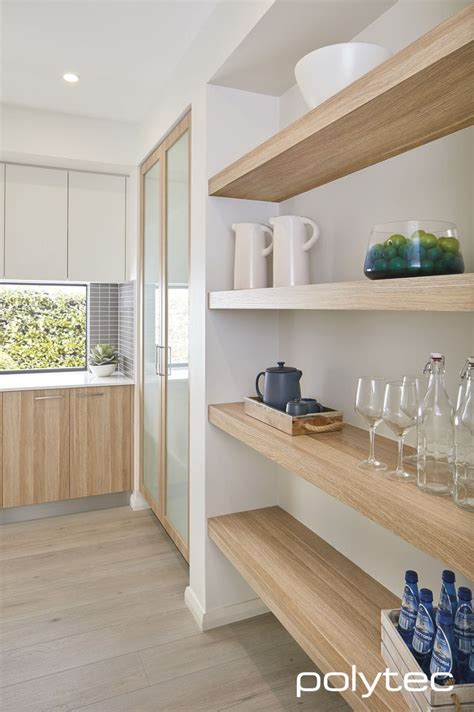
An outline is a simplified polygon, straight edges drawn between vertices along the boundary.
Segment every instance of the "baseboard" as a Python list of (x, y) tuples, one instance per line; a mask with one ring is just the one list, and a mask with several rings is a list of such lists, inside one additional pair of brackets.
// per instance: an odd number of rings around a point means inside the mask
[(138, 511), (148, 509), (150, 509), (150, 505), (144, 497), (139, 491), (133, 491), (130, 497), (130, 506), (133, 511)]
[(0, 509), (0, 524), (6, 524), (65, 515), (66, 514), (71, 514), (125, 506), (129, 504), (130, 495), (129, 492), (124, 492), (67, 500), (41, 504)]
[(192, 589), (189, 585), (185, 591), (185, 602), (192, 614), (201, 630), (204, 631), (264, 614), (270, 611), (259, 598), (255, 598), (242, 602), (205, 611)]

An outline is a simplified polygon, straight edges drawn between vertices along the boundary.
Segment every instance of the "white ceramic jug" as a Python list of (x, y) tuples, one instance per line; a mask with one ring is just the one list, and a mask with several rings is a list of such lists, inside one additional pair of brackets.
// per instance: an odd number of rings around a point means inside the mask
[[(266, 258), (273, 250), (273, 232), (267, 224), (249, 223), (232, 224), (232, 228), (235, 232), (234, 289), (248, 289), (268, 287), (268, 274)], [(269, 245), (265, 246), (265, 235), (270, 235), (271, 241)]]
[[(318, 225), (310, 218), (288, 215), (274, 217), (269, 221), (274, 228), (273, 239), (274, 252), (273, 261), (273, 287), (310, 284), (308, 251), (315, 243), (319, 237), (320, 231)], [(310, 226), (312, 235), (306, 240), (306, 226)]]

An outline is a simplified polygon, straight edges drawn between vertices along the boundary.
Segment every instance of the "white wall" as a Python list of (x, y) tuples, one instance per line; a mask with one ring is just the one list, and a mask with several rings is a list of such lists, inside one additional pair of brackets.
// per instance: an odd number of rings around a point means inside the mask
[(207, 537), (207, 518), (214, 515), (274, 504), (277, 497), (273, 465), (206, 422), (208, 403), (239, 401), (251, 389), (257, 371), (277, 359), (278, 341), (278, 315), (269, 315), (263, 320), (259, 314), (222, 314), (207, 310), (207, 291), (227, 287), (232, 277), (233, 247), (232, 223), (245, 219), (265, 221), (275, 212), (275, 206), (268, 203), (207, 198), (207, 178), (243, 152), (248, 151), (278, 129), (278, 99), (214, 86), (209, 86), (193, 104), (193, 182), (191, 264), (191, 330), (190, 337), (191, 431), (190, 586), (202, 609), (211, 617), (223, 607), (253, 599), (255, 595)]
[(23, 162), (26, 155), (29, 163), (44, 162), (66, 168), (70, 167), (99, 170), (97, 164), (102, 164), (102, 170), (120, 173), (128, 173), (131, 166), (135, 166), (137, 161), (137, 150), (138, 126), (132, 123), (82, 117), (36, 109), (5, 104), (0, 104), (1, 134), (0, 147), (2, 160)]
[[(459, 229), (468, 272), (474, 270), (472, 130), (465, 130), (332, 183), (281, 204), (280, 212), (313, 217), (321, 227), (321, 238), (311, 253), (312, 281), (321, 282), (364, 279), (362, 270), (370, 228), (375, 223), (399, 219), (426, 218), (454, 221)], [(474, 351), (474, 319), (472, 314), (420, 314), (345, 312), (319, 313), (287, 312), (280, 315), (280, 352), (287, 361), (303, 370), (302, 388), (306, 394), (344, 411), (346, 421), (362, 426), (353, 409), (356, 380), (359, 375), (381, 375), (393, 380), (404, 374), (419, 374), (432, 350), (446, 354), (448, 390), (454, 399), (459, 370), (466, 357)], [(394, 592), (400, 593), (404, 568), (417, 568), (424, 584), (438, 590), (442, 565), (392, 534), (290, 473), (280, 475), (280, 504)], [(379, 43), (396, 51), (458, 10), (463, 2), (400, 2), (354, 39)], [(281, 97), (281, 126), (285, 125), (307, 110), (296, 86)], [(392, 436), (382, 425), (379, 432)], [(390, 485), (387, 481), (387, 498), (390, 494)]]

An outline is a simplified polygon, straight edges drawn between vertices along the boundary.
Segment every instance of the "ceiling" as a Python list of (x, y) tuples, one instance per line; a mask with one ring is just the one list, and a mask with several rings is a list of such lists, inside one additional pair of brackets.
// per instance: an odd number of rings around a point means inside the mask
[[(156, 102), (157, 93), (201, 29), (217, 4), (217, 0), (1, 0), (1, 98), (3, 102), (60, 112), (132, 122), (141, 120), (150, 106)], [(80, 82), (72, 86), (61, 80), (64, 72), (76, 72), (80, 77)]]
[(349, 41), (391, 7), (397, 0), (276, 0), (272, 6), (212, 78), (211, 83), (275, 96), (279, 96), (295, 84), (294, 67), (301, 57), (313, 50), (326, 45)]

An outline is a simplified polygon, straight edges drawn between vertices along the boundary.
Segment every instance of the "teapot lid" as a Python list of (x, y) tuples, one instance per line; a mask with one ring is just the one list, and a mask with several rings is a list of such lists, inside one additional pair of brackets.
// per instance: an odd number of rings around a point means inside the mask
[(288, 366), (284, 366), (285, 362), (277, 362), (278, 366), (274, 367), (270, 367), (266, 369), (267, 374), (268, 373), (289, 373), (297, 371), (297, 369), (293, 367)]

